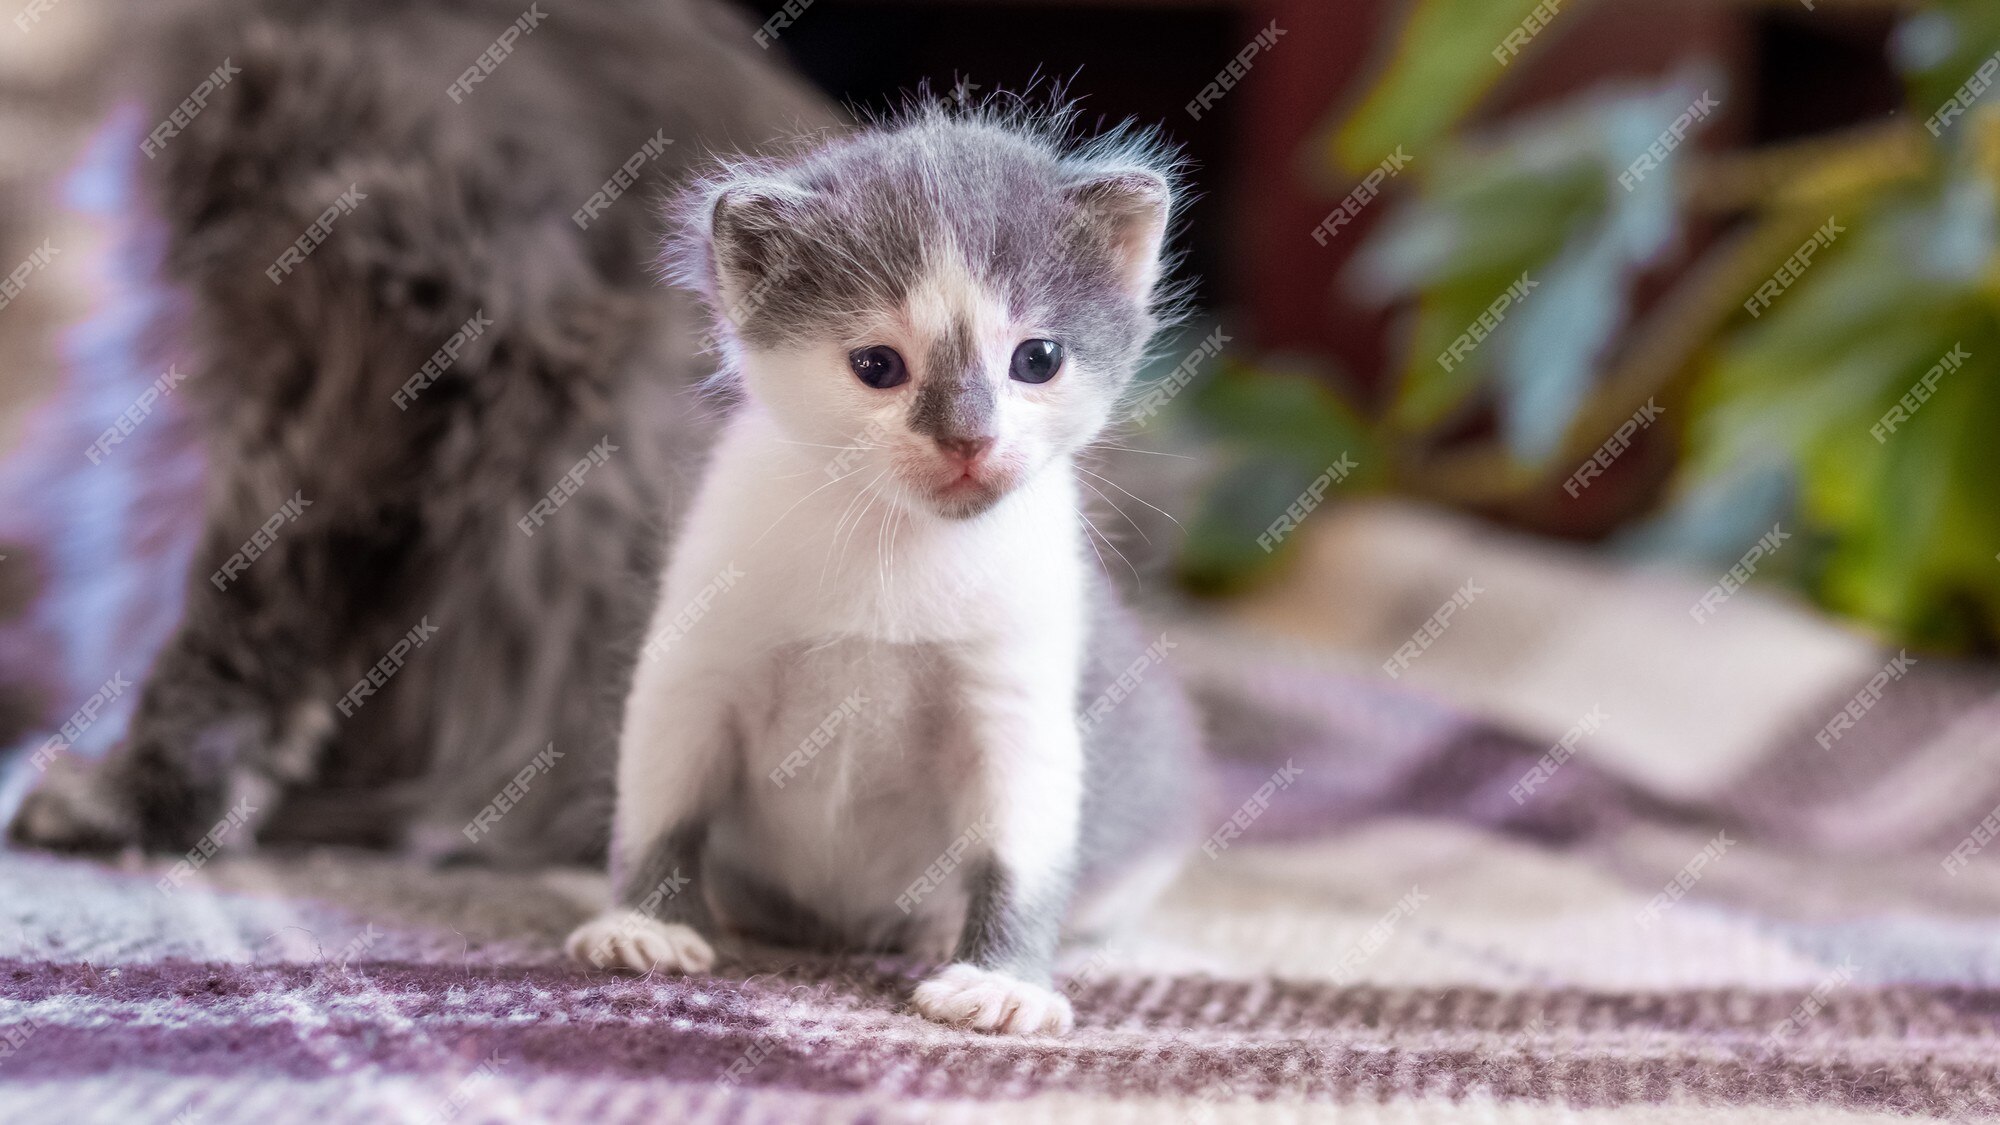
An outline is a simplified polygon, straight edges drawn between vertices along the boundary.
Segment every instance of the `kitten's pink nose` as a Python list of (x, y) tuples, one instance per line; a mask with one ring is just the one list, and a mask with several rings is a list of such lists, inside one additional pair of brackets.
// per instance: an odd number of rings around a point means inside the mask
[(979, 460), (993, 445), (993, 438), (982, 436), (967, 438), (936, 438), (937, 445), (947, 458), (956, 463), (962, 468), (968, 469), (975, 465)]

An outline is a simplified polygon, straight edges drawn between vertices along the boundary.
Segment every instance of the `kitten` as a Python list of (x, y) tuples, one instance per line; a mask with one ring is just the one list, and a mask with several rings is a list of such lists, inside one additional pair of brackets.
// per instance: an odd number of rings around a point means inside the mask
[[(989, 1031), (1064, 1032), (1073, 1024), (1069, 1001), (1049, 986), (1060, 933), (1096, 930), (1162, 884), (1187, 841), (1198, 736), (1193, 714), (1085, 550), (1074, 459), (1105, 427), (1157, 324), (1163, 243), (1172, 203), (1171, 164), (1155, 144), (1121, 134), (1078, 148), (1020, 115), (926, 110), (792, 160), (734, 165), (692, 194), (668, 260), (678, 280), (702, 292), (716, 314), (741, 404), (726, 424), (667, 567), (648, 645), (632, 683), (619, 750), (612, 867), (620, 907), (578, 928), (568, 943), (574, 958), (636, 970), (702, 971), (714, 963), (710, 940), (725, 928), (784, 944), (950, 956), (950, 963), (915, 990), (915, 1010), (936, 1021)], [(1090, 705), (1126, 671), (1147, 667), (1138, 687), (1109, 707)]]

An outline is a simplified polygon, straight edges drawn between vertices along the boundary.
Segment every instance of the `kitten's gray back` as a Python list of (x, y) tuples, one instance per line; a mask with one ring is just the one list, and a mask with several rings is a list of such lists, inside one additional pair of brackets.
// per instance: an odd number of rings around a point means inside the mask
[(1203, 787), (1202, 723), (1183, 689), (1173, 655), (1176, 642), (1171, 632), (1147, 632), (1106, 575), (1093, 569), (1086, 592), (1090, 618), (1078, 695), (1078, 715), (1085, 728), (1085, 794), (1079, 841), (1079, 895), (1085, 899), (1111, 890), (1110, 885), (1152, 859), (1175, 863), (1192, 848)]

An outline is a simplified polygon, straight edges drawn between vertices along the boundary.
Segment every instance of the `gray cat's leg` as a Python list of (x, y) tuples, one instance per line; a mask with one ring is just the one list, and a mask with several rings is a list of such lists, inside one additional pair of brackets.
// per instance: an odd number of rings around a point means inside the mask
[(191, 593), (181, 624), (153, 662), (125, 737), (100, 763), (57, 761), (8, 826), (12, 839), (31, 846), (74, 851), (114, 850), (133, 845), (164, 852), (186, 851), (211, 835), (220, 846), (248, 843), (280, 786), (309, 778), (333, 723), (326, 707), (306, 702), (321, 679), (307, 663), (297, 614), (320, 611), (320, 602), (283, 579), (288, 559), (265, 556), (236, 588), (209, 590), (205, 582)]
[(105, 851), (136, 844), (154, 850), (183, 850), (194, 845), (227, 811), (231, 775), (247, 741), (260, 737), (262, 725), (245, 697), (218, 681), (212, 670), (212, 654), (202, 653), (198, 642), (180, 635), (161, 654), (144, 688), (127, 737), (99, 763), (85, 764), (64, 756), (52, 764), (42, 784), (28, 795), (9, 829), (13, 840), (32, 846), (71, 851)]

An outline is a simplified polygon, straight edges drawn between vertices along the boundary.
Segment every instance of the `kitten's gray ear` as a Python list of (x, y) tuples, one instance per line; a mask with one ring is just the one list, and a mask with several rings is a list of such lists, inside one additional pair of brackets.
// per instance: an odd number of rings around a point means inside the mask
[(710, 210), (709, 232), (717, 282), (730, 304), (785, 271), (793, 255), (801, 251), (795, 237), (814, 200), (809, 192), (778, 180), (755, 180), (728, 185), (717, 194)]
[(1163, 246), (1172, 205), (1172, 189), (1165, 177), (1149, 169), (1127, 168), (1090, 175), (1065, 189), (1076, 211), (1076, 219), (1098, 244), (1109, 247), (1120, 285), (1138, 301), (1147, 301), (1160, 275)]

